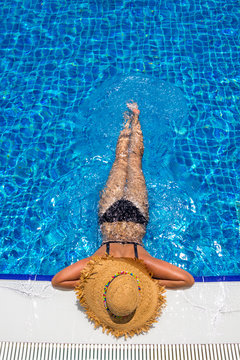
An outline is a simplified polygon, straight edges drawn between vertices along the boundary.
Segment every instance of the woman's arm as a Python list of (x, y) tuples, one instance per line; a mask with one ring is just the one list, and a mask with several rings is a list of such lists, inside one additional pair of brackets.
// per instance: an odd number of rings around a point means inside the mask
[[(145, 264), (146, 264), (148, 268), (153, 274), (153, 278), (159, 279), (160, 284), (164, 286), (169, 289), (184, 288), (191, 287), (194, 283), (194, 279), (191, 274), (184, 270), (176, 266), (162, 260), (151, 257), (143, 259)], [(74, 289), (80, 277), (82, 269), (84, 268), (91, 258), (92, 257), (88, 257), (77, 262), (67, 267), (59, 272), (53, 277), (51, 282), (54, 287), (65, 289)]]
[(54, 288), (55, 287), (66, 289), (74, 289), (80, 277), (81, 272), (86, 265), (90, 259), (92, 257), (88, 257), (81, 260), (65, 268), (59, 272), (52, 278), (51, 282)]
[(152, 257), (144, 260), (148, 268), (153, 274), (153, 278), (159, 279), (159, 283), (169, 289), (186, 288), (190, 287), (195, 283), (194, 279), (192, 275), (186, 271), (180, 268), (165, 261), (161, 260)]

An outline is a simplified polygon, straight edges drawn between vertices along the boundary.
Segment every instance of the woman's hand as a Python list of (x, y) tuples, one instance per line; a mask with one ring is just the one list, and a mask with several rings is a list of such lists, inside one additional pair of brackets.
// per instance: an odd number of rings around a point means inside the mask
[(192, 275), (186, 271), (180, 268), (165, 261), (151, 257), (148, 259), (144, 259), (145, 264), (146, 264), (148, 269), (153, 273), (153, 278), (159, 279), (159, 283), (169, 289), (186, 288), (190, 287), (195, 283), (194, 279)]

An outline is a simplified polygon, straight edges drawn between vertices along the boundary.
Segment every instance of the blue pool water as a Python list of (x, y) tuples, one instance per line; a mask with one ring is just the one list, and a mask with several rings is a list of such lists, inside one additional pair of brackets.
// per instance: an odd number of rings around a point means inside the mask
[(240, 244), (239, 240), (240, 202), (239, 182), (240, 164), (240, 125), (239, 118), (240, 80), (240, 48), (239, 44), (240, 12), (238, 1), (212, 0), (144, 0), (140, 1), (112, 0), (66, 1), (2, 0), (0, 10), (0, 123), (1, 127), (0, 150), (0, 253), (0, 274), (13, 274), (52, 275), (64, 267), (95, 252), (101, 242), (97, 221), (97, 206), (100, 192), (105, 183), (114, 159), (114, 149), (123, 121), (124, 102), (132, 98), (139, 102), (145, 147), (143, 167), (149, 194), (150, 220), (144, 243), (151, 255), (164, 259), (189, 271), (195, 276), (231, 276), (240, 274)]

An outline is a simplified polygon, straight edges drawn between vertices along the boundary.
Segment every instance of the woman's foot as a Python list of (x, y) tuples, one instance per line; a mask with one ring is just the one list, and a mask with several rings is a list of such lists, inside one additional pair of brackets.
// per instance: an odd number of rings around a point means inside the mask
[(132, 101), (133, 102), (126, 103), (127, 107), (134, 113), (132, 114), (139, 116), (140, 112), (140, 109), (139, 111), (137, 103)]

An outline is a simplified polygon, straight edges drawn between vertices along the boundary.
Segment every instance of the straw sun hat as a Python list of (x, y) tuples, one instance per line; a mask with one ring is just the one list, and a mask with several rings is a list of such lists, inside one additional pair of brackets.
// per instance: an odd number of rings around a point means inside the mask
[(96, 256), (91, 259), (81, 273), (81, 277), (75, 290), (80, 303), (84, 308), (88, 316), (95, 324), (95, 328), (102, 326), (103, 332), (112, 333), (115, 337), (125, 336), (125, 338), (148, 331), (157, 318), (161, 313), (162, 309), (166, 302), (164, 294), (165, 288), (159, 285), (158, 281), (154, 280), (142, 260), (130, 258), (117, 258), (107, 255), (101, 257)]

